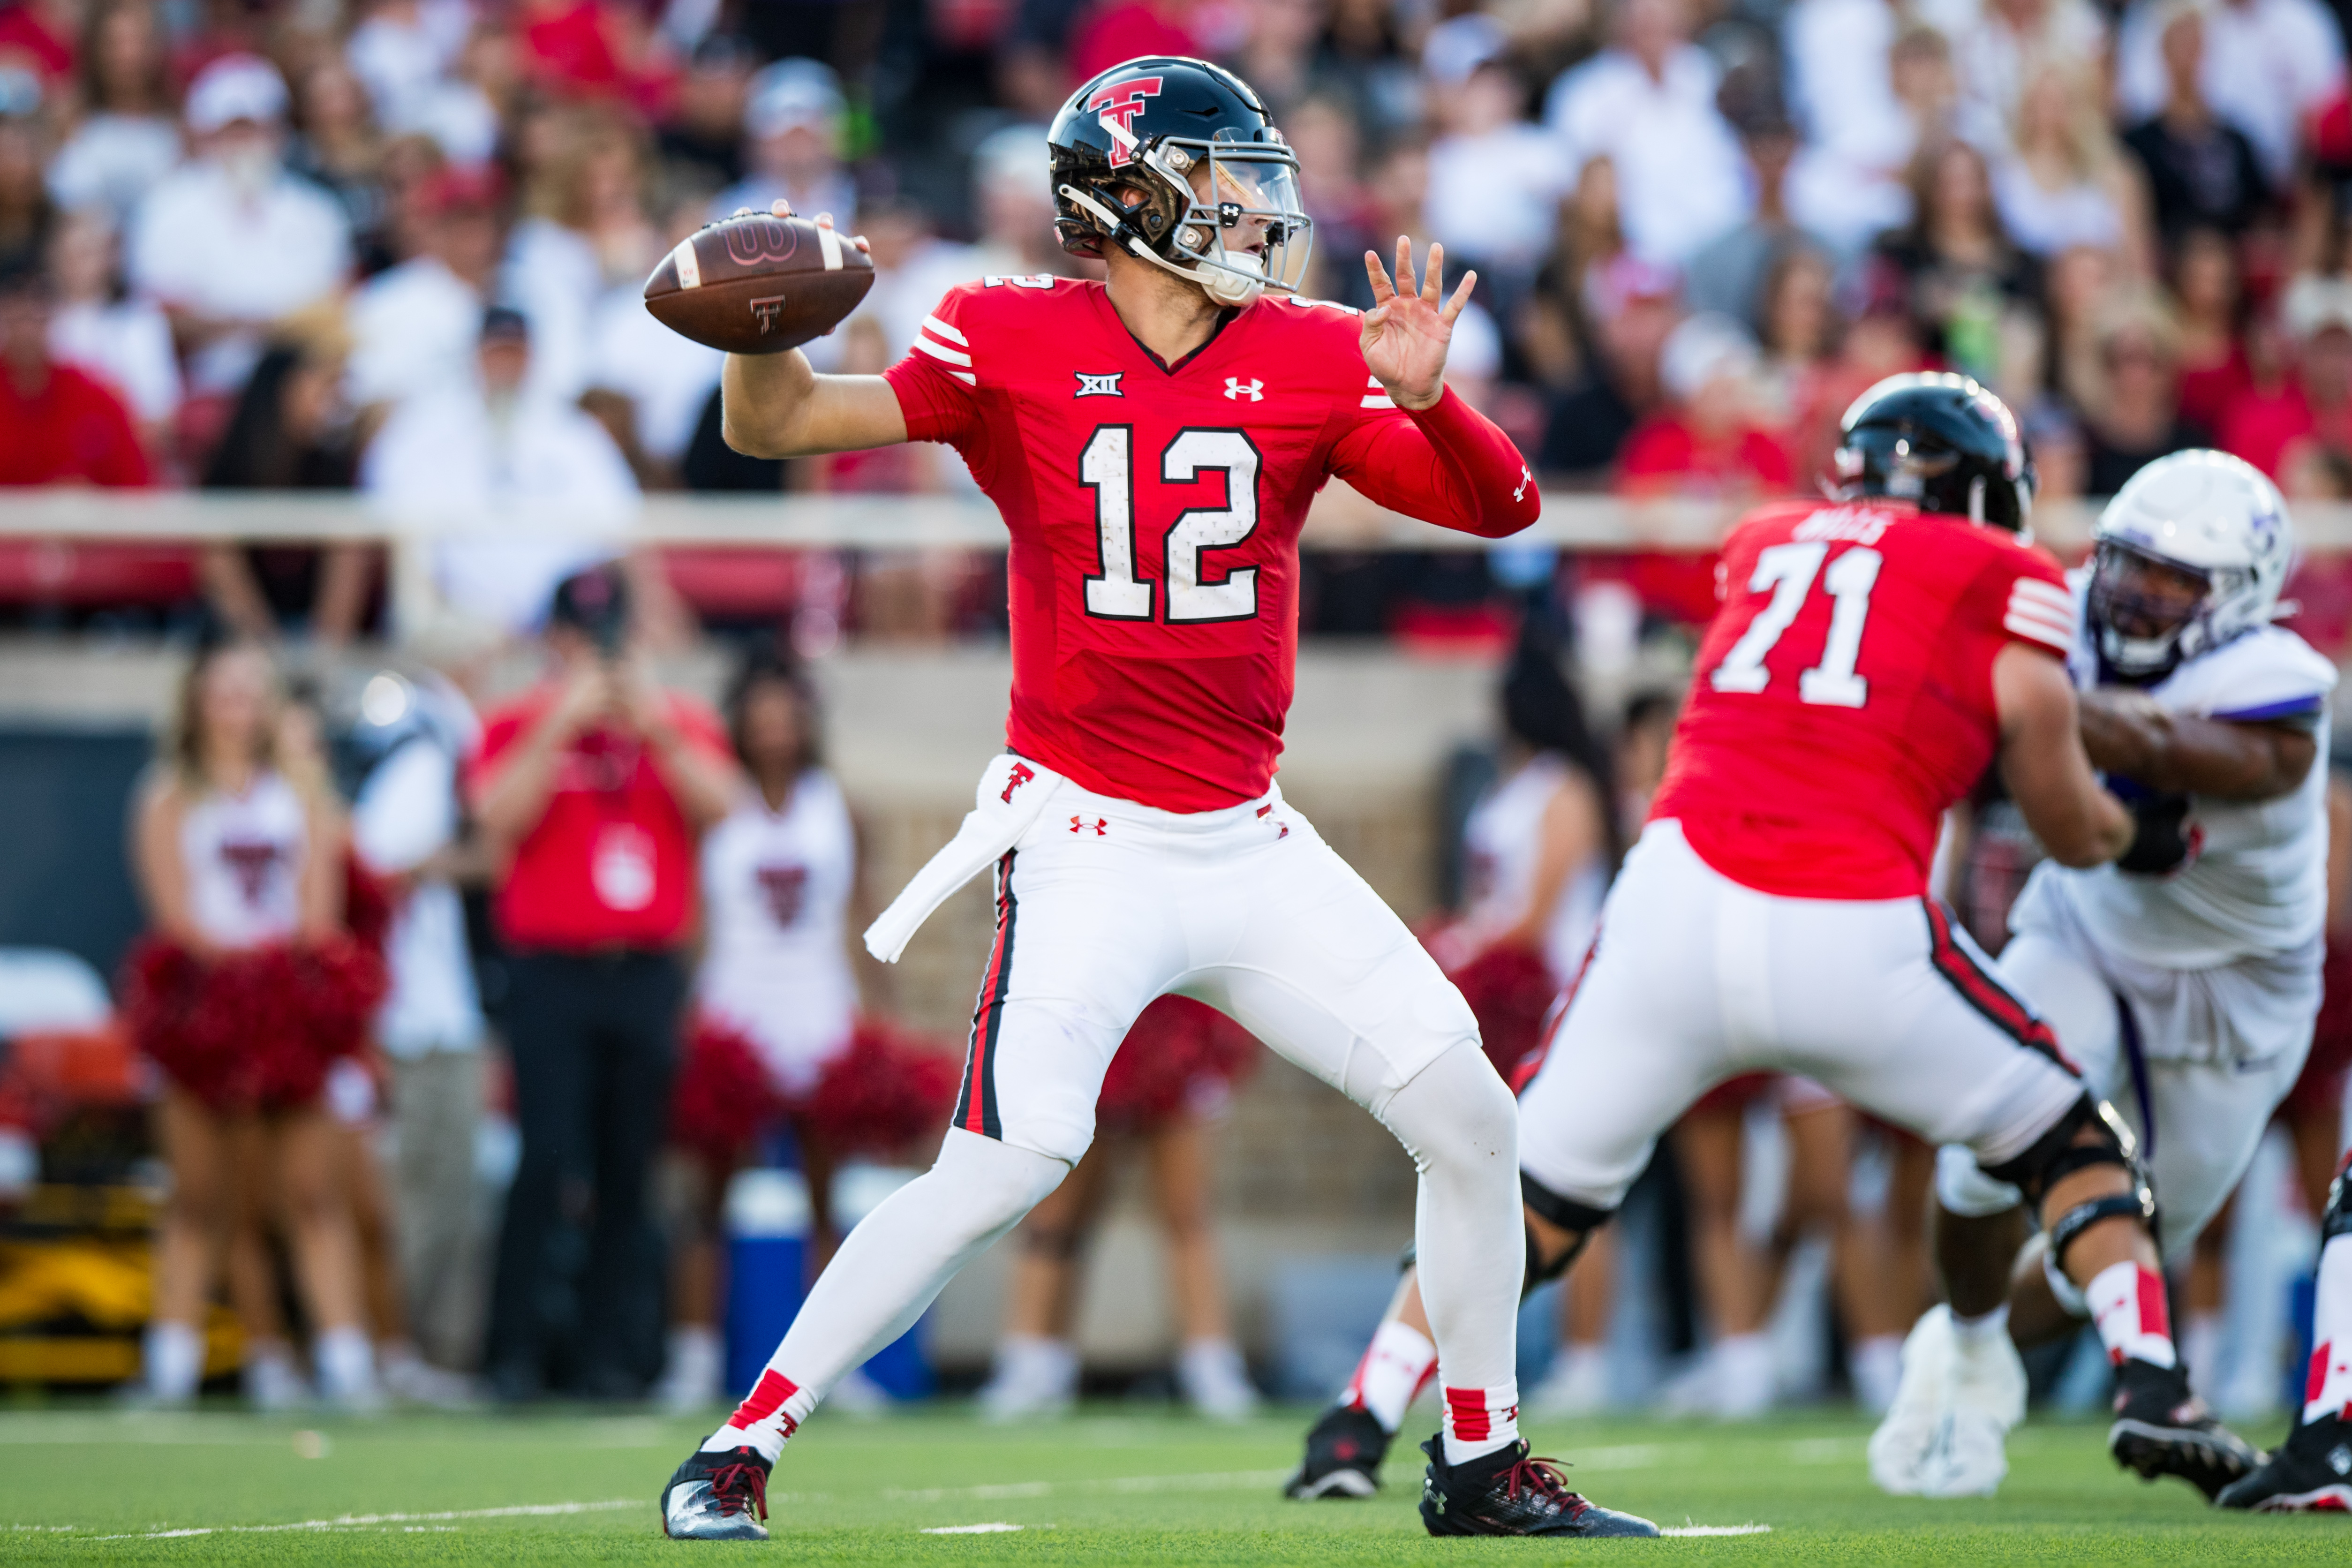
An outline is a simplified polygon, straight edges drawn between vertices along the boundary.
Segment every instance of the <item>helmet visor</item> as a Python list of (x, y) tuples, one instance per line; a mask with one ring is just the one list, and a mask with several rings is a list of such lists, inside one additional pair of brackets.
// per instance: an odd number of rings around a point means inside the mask
[(2111, 540), (2098, 545), (2090, 593), (2093, 610), (2102, 624), (2135, 643), (2168, 643), (2210, 606), (2215, 587), (2210, 574), (2173, 563)]
[(1296, 160), (1284, 147), (1244, 146), (1211, 141), (1169, 138), (1156, 152), (1170, 172), (1191, 194), (1190, 204), (1171, 237), (1172, 249), (1191, 260), (1262, 281), (1267, 287), (1295, 293), (1303, 281), (1311, 247), (1312, 224), (1300, 197)]

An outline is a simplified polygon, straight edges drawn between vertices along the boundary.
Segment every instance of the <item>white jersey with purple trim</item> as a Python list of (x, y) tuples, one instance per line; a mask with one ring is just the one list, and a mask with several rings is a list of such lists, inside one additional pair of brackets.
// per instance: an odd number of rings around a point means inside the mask
[(708, 944), (696, 987), (702, 1009), (742, 1032), (757, 1046), (773, 1078), (790, 1093), (806, 1093), (831, 1058), (849, 1045), (857, 998), (846, 947), (845, 915), (855, 872), (855, 830), (840, 790), (828, 773), (813, 768), (800, 776), (782, 811), (771, 811), (756, 790), (747, 789), (734, 809), (704, 838), (700, 861)]
[[(2052, 896), (2062, 897), (2102, 946), (2140, 963), (2179, 969), (2212, 969), (2244, 958), (2315, 951), (2325, 921), (2327, 838), (2326, 799), (2329, 735), (2328, 700), (2338, 677), (2334, 666), (2293, 632), (2273, 626), (2258, 628), (2184, 662), (2147, 693), (2171, 711), (2225, 721), (2289, 721), (2309, 724), (2317, 742), (2317, 760), (2297, 790), (2264, 802), (2236, 802), (2196, 797), (2189, 818), (2198, 851), (2189, 867), (2168, 877), (2132, 876), (2107, 866), (2083, 871), (2045, 865), (2037, 874)], [(2086, 614), (2069, 666), (2081, 689), (2099, 685), (2095, 628)], [(2074, 574), (2078, 604), (2087, 586), (2087, 573)]]

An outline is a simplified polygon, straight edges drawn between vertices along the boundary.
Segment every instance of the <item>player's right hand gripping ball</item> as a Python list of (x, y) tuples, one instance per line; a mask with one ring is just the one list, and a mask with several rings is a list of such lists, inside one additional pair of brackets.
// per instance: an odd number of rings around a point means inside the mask
[(655, 268), (643, 294), (649, 312), (672, 330), (707, 346), (739, 354), (779, 353), (829, 332), (856, 308), (875, 281), (872, 260), (854, 240), (814, 220), (745, 212), (704, 226), (681, 242)]

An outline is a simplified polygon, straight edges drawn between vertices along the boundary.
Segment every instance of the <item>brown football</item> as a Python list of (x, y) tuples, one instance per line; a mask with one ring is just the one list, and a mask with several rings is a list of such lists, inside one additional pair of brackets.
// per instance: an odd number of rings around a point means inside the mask
[(872, 260), (850, 237), (807, 219), (751, 213), (708, 225), (679, 243), (655, 268), (644, 289), (646, 307), (662, 323), (693, 341), (730, 353), (763, 355), (794, 348), (833, 330), (859, 304), (874, 282)]

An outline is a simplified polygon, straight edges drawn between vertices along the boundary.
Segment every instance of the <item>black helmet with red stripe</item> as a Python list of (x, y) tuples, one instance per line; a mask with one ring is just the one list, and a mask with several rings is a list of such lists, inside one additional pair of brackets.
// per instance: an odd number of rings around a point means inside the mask
[(1222, 305), (1245, 305), (1267, 287), (1295, 292), (1305, 273), (1313, 228), (1299, 199), (1297, 163), (1256, 93), (1233, 73), (1204, 60), (1148, 56), (1110, 68), (1079, 88), (1056, 115), (1047, 137), (1058, 235), (1066, 251), (1097, 258), (1108, 245), (1192, 280)]

